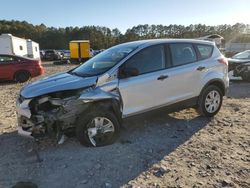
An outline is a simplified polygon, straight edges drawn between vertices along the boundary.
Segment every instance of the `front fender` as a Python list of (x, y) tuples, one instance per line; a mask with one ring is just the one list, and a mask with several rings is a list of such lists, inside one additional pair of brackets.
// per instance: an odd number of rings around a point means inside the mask
[(91, 90), (87, 92), (84, 92), (80, 95), (79, 99), (83, 100), (83, 102), (92, 102), (102, 100), (110, 99), (114, 99), (118, 101), (120, 101), (120, 96), (118, 88), (118, 80), (113, 80), (101, 86), (96, 87)]
[(80, 96), (79, 99), (83, 101), (85, 103), (93, 103), (93, 106), (91, 104), (90, 106), (94, 107), (98, 108), (111, 109), (117, 116), (119, 121), (121, 122), (122, 106), (122, 102), (120, 94), (118, 87), (118, 80), (116, 79), (95, 88), (87, 92), (83, 92)]

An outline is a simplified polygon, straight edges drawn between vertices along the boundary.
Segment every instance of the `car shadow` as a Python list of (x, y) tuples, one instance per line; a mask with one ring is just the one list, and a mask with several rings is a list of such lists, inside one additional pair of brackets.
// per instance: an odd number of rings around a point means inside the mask
[(233, 80), (235, 81), (230, 81), (230, 85), (227, 95), (227, 97), (234, 98), (250, 98), (250, 82), (248, 82), (240, 80)]
[(14, 81), (0, 81), (0, 84), (1, 86), (10, 85), (18, 84), (18, 82)]
[(30, 79), (30, 80), (23, 83), (21, 83), (14, 81), (0, 81), (0, 86), (7, 87), (9, 86), (12, 87), (20, 86), (21, 87), (33, 81), (34, 81), (34, 79)]
[(31, 82), (37, 79), (38, 77), (34, 78), (32, 78), (29, 80), (25, 82), (21, 83), (14, 81), (0, 81), (0, 86), (18, 86), (22, 87), (23, 86), (30, 83)]
[(198, 116), (194, 111), (189, 109), (182, 112), (168, 114), (162, 111), (160, 112), (139, 116), (125, 120), (123, 124), (124, 128), (121, 131), (120, 138), (112, 145), (96, 148), (83, 147), (77, 142), (76, 138), (70, 138), (62, 145), (54, 145), (43, 143), (39, 145), (39, 153), (43, 161), (39, 163), (34, 152), (31, 152), (32, 144), (30, 140), (18, 136), (16, 132), (13, 132), (0, 135), (0, 169), (0, 187), (10, 187), (19, 181), (31, 181), (35, 183), (40, 187), (58, 187), (62, 188), (71, 187), (104, 187), (105, 183), (109, 183), (114, 187), (120, 187), (136, 177), (154, 164), (158, 162), (168, 155), (178, 147), (189, 140), (193, 135), (209, 123), (210, 119)]

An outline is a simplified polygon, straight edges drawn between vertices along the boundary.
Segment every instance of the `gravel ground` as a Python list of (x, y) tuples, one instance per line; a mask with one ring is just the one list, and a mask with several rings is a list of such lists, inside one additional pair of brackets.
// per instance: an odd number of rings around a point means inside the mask
[[(25, 84), (7, 83), (0, 83), (0, 178), (0, 188), (11, 187), (20, 181), (29, 181), (37, 184), (39, 188), (98, 187), (195, 187), (250, 187), (250, 83), (236, 81), (231, 83), (228, 96), (224, 98), (222, 109), (216, 117), (210, 119), (199, 116), (193, 109), (189, 109), (169, 114), (163, 112), (140, 116), (126, 120), (119, 139), (114, 145), (98, 148), (89, 148), (81, 146), (74, 137), (70, 138), (62, 145), (57, 145), (47, 142), (39, 144), (39, 153), (43, 161), (38, 163), (32, 149), (32, 142), (17, 135), (16, 128), (15, 100), (20, 88)], [(44, 63), (46, 75), (70, 69), (75, 66), (55, 66), (50, 63)]]

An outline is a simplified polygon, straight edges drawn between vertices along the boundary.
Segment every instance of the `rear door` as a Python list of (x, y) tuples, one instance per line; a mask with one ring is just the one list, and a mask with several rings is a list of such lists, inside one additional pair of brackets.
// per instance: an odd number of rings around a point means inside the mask
[(202, 77), (202, 72), (206, 70), (206, 68), (203, 64), (198, 62), (198, 58), (196, 53), (196, 49), (194, 45), (190, 43), (173, 43), (168, 45), (168, 49), (171, 57), (171, 68), (167, 69), (168, 81), (168, 88), (169, 104), (174, 103), (193, 98), (199, 95), (200, 89), (202, 86), (201, 75)]

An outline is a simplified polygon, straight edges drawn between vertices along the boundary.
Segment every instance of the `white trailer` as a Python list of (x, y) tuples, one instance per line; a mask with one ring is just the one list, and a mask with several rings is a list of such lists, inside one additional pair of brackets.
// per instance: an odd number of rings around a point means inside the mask
[(13, 55), (26, 56), (28, 55), (27, 48), (27, 44), (26, 39), (24, 39), (17, 37), (13, 36), (10, 34), (4, 34), (0, 35), (0, 54), (8, 54)]
[(34, 58), (36, 59), (40, 59), (40, 55), (39, 44), (29, 39), (27, 41), (27, 47), (28, 57)]

